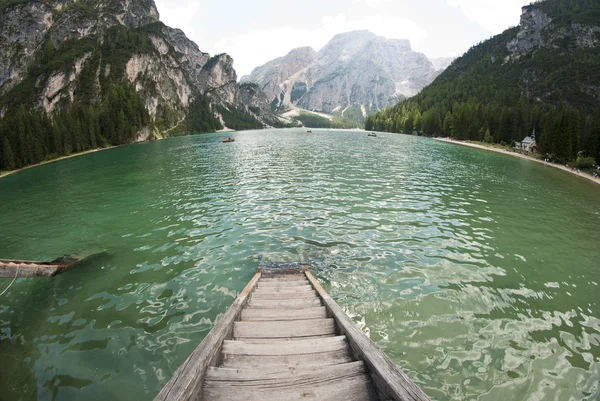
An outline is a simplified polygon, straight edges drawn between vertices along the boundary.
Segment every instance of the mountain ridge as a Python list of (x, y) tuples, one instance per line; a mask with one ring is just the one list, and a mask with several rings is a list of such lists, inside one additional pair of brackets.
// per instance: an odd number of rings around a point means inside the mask
[[(410, 41), (402, 39), (387, 39), (365, 30), (337, 34), (319, 51), (306, 47), (291, 50), (287, 55), (280, 57), (254, 69), (251, 74), (241, 78), (241, 82), (253, 82), (258, 84), (273, 101), (274, 107), (281, 110), (293, 106), (313, 111), (323, 112), (331, 114), (357, 105), (366, 111), (376, 111), (396, 102), (400, 98), (416, 94), (440, 73), (425, 55), (413, 51)], [(449, 60), (442, 60), (440, 64), (442, 66)], [(300, 53), (304, 57), (296, 57)]]
[(0, 2), (0, 132), (0, 168), (17, 168), (51, 158), (102, 146), (117, 145), (191, 132), (202, 132), (220, 130), (224, 123), (231, 128), (245, 127), (262, 128), (266, 125), (284, 125), (270, 110), (269, 104), (257, 91), (241, 96), (232, 58), (225, 54), (211, 56), (203, 51), (180, 30), (171, 28), (162, 23), (154, 0), (42, 0), (7, 0)]

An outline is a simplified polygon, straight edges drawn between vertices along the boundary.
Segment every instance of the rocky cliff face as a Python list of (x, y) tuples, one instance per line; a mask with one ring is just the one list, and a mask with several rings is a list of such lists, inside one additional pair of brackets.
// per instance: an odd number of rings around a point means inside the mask
[(551, 18), (545, 13), (543, 11), (536, 8), (523, 8), (520, 23), (520, 29), (515, 39), (511, 40), (507, 45), (507, 49), (512, 53), (513, 57), (519, 57), (522, 55), (527, 54), (536, 48), (544, 45), (544, 40), (542, 36), (542, 30), (552, 22)]
[(297, 49), (282, 57), (255, 69), (250, 76), (242, 78), (246, 81), (257, 83), (273, 100), (275, 106), (282, 108), (294, 105), (310, 110), (329, 113), (340, 112), (355, 105), (360, 105), (365, 112), (384, 108), (397, 102), (399, 97), (411, 96), (417, 93), (434, 79), (439, 73), (425, 55), (412, 51), (410, 42), (405, 40), (389, 40), (375, 35), (367, 31), (356, 31), (335, 36), (326, 46), (317, 53), (308, 48)]
[[(594, 107), (600, 98), (600, 87), (598, 83), (598, 66), (600, 42), (600, 21), (588, 16), (600, 13), (600, 6), (596, 3), (577, 0), (568, 6), (559, 0), (546, 1), (523, 7), (519, 26), (515, 37), (507, 42), (506, 47), (508, 53), (503, 62), (520, 69), (521, 80), (519, 85), (523, 93), (528, 96), (535, 95), (540, 101), (551, 100), (555, 102), (559, 100), (568, 105), (584, 103), (589, 108)], [(589, 11), (591, 3), (597, 10), (595, 14)], [(575, 92), (579, 94), (574, 98)], [(575, 11), (579, 6), (579, 12)]]
[[(22, 100), (29, 107), (43, 108), (48, 113), (54, 112), (59, 105), (83, 102), (99, 102), (107, 86), (114, 83), (131, 82), (140, 96), (153, 121), (166, 130), (184, 121), (191, 102), (200, 95), (208, 96), (214, 105), (239, 105), (237, 78), (231, 57), (224, 54), (213, 57), (203, 52), (179, 30), (170, 28), (160, 22), (158, 12), (153, 0), (48, 0), (43, 2), (25, 1), (9, 6), (2, 6), (0, 20), (0, 113), (7, 108), (8, 101), (21, 86), (28, 86), (32, 96)], [(80, 89), (86, 79), (86, 94), (85, 100)]]
[(536, 51), (541, 48), (553, 49), (563, 54), (568, 52), (572, 53), (583, 50), (597, 48), (600, 44), (600, 21), (594, 24), (582, 22), (576, 19), (567, 22), (561, 21), (556, 21), (542, 9), (532, 5), (523, 8), (518, 32), (515, 38), (507, 43), (507, 47), (513, 61), (518, 58)]

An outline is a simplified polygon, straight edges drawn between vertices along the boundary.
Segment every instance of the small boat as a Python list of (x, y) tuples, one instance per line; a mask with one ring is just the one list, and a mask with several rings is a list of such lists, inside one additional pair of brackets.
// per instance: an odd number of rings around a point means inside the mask
[(425, 401), (430, 400), (421, 389), (366, 336), (327, 293), (311, 273), (306, 264), (284, 263), (268, 265), (260, 268), (224, 315), (218, 320), (199, 346), (175, 373), (154, 401), (178, 401), (205, 400), (218, 401), (241, 400), (316, 400), (323, 401), (346, 400), (368, 400)]
[(307, 133), (313, 133), (313, 131), (312, 130), (308, 130)]
[(229, 138), (225, 140), (224, 139), (223, 143), (230, 143), (235, 142), (235, 139), (231, 138)]
[(377, 137), (377, 134), (373, 132), (373, 133), (368, 134), (369, 137)]

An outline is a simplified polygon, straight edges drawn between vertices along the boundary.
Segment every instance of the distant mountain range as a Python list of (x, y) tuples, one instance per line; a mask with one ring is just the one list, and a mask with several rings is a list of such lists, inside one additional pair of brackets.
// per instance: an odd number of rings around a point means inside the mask
[(393, 107), (369, 117), (365, 128), (380, 130), (431, 135), (452, 136), (459, 139), (479, 140), (509, 143), (520, 141), (535, 130), (540, 151), (552, 159), (562, 162), (572, 161), (580, 157), (593, 157), (600, 163), (600, 0), (545, 0), (523, 7), (519, 26), (512, 28), (472, 48), (449, 67), (429, 86), (416, 96)]
[(294, 49), (287, 54), (253, 70), (250, 75), (242, 77), (240, 81), (256, 83), (272, 101), (274, 109), (283, 110), (290, 107), (297, 107), (307, 110), (328, 113), (342, 113), (351, 108), (358, 108), (362, 117), (394, 104), (399, 100), (415, 95), (431, 82), (452, 62), (453, 58), (446, 58), (430, 60), (424, 54), (413, 51), (408, 40), (387, 39), (376, 35), (368, 31), (355, 31), (337, 35), (318, 52), (309, 47)]

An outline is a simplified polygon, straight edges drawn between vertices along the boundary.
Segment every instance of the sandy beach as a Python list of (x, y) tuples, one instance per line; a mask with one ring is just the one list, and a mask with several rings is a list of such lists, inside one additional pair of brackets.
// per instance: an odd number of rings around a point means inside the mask
[(454, 140), (447, 138), (432, 138), (435, 140), (442, 142), (474, 148), (490, 151), (506, 155), (517, 157), (546, 165), (569, 173), (574, 175), (591, 181), (597, 184), (600, 184), (600, 178), (595, 178), (589, 174), (583, 173), (578, 173), (562, 165), (551, 163), (545, 162), (542, 160), (537, 159), (533, 157), (514, 152), (508, 152), (502, 149), (491, 147), (485, 146), (480, 144), (462, 141)]

